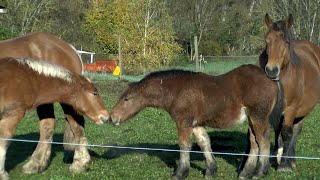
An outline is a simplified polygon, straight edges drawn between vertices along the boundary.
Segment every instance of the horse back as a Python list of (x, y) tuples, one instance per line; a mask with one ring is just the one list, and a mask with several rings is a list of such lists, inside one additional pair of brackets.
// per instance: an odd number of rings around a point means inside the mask
[(31, 33), (24, 36), (19, 37), (12, 39), (0, 41), (0, 58), (7, 57), (12, 57), (16, 58), (25, 57), (32, 58), (38, 60), (44, 60), (54, 64), (57, 64), (63, 66), (73, 72), (78, 74), (82, 74), (82, 61), (75, 50), (73, 49), (71, 45), (56, 37), (48, 33), (42, 32), (34, 32), (36, 33)]

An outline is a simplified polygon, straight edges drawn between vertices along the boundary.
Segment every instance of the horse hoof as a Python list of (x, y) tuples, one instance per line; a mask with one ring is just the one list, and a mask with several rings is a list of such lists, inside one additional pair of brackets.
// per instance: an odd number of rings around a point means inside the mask
[(244, 180), (248, 179), (248, 178), (241, 176), (240, 177), (239, 175), (238, 180)]
[(173, 175), (171, 178), (171, 180), (185, 180), (185, 178), (179, 176)]
[(205, 173), (205, 179), (213, 179), (216, 172), (217, 172), (217, 168), (216, 163), (213, 163), (207, 167)]
[(89, 170), (89, 165), (87, 164), (83, 165), (75, 164), (74, 163), (69, 167), (69, 171), (73, 173), (78, 173), (85, 172)]
[(210, 170), (207, 169), (205, 173), (205, 179), (214, 179), (215, 172), (217, 171), (216, 168), (214, 169), (208, 169)]
[(251, 179), (253, 177), (253, 173), (247, 173), (243, 171), (239, 174), (238, 179), (239, 180)]
[(264, 177), (268, 174), (262, 172), (261, 173), (257, 173), (253, 175), (252, 179), (258, 179), (262, 177)]
[(293, 170), (291, 166), (287, 164), (279, 164), (278, 168), (277, 166), (277, 171), (280, 172), (292, 172)]
[(33, 162), (35, 161), (30, 160), (29, 162), (25, 164), (22, 168), (23, 173), (28, 174), (34, 174), (39, 173), (44, 171), (46, 167), (46, 165), (42, 165), (42, 167), (40, 164)]
[(205, 179), (207, 180), (214, 179), (214, 176), (213, 175), (207, 176), (209, 175), (205, 175)]
[(8, 173), (6, 172), (2, 172), (0, 175), (0, 180), (9, 180), (10, 179)]

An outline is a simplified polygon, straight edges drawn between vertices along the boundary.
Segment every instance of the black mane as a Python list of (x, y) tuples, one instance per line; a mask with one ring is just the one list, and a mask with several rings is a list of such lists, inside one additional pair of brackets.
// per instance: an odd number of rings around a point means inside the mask
[(141, 80), (137, 82), (130, 83), (130, 86), (133, 86), (138, 85), (147, 81), (151, 79), (159, 78), (164, 79), (174, 78), (175, 77), (181, 75), (189, 75), (198, 74), (198, 72), (188, 71), (186, 70), (175, 69), (171, 70), (157, 71), (151, 73), (146, 76)]

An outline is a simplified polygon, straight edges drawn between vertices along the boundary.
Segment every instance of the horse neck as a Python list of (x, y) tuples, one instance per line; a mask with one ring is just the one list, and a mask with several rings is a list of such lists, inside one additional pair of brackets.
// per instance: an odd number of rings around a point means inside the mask
[(170, 86), (169, 86), (165, 83), (161, 84), (160, 85), (160, 86), (156, 88), (157, 90), (145, 92), (142, 94), (144, 94), (146, 107), (152, 107), (159, 108), (167, 110), (170, 106), (174, 98), (173, 93), (171, 93), (175, 90)]
[(76, 93), (76, 89), (75, 87), (76, 83), (70, 83), (65, 80), (59, 78), (41, 77), (38, 81), (38, 85), (39, 89), (38, 90), (38, 94), (37, 103), (40, 104), (54, 102), (69, 103), (71, 97)]

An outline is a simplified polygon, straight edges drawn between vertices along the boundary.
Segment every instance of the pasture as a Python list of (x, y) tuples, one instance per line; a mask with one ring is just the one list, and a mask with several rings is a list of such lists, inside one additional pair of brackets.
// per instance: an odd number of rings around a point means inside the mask
[[(69, 173), (68, 168), (72, 160), (72, 154), (66, 153), (63, 149), (62, 145), (53, 145), (51, 161), (46, 171), (39, 174), (30, 175), (21, 173), (22, 167), (27, 159), (30, 157), (36, 146), (36, 143), (12, 142), (9, 148), (7, 156), (6, 166), (11, 179), (55, 179), (59, 180), (78, 179), (164, 179), (169, 179), (177, 166), (179, 156), (179, 152), (171, 152), (136, 150), (93, 147), (88, 147), (92, 160), (89, 172), (74, 174)], [(177, 142), (177, 131), (174, 123), (166, 112), (156, 109), (150, 108), (141, 112), (130, 121), (120, 126), (113, 126), (109, 124), (105, 124), (101, 126), (96, 125), (87, 119), (85, 131), (88, 138), (89, 144), (100, 145), (111, 145), (135, 147), (171, 149), (179, 149)], [(246, 145), (247, 123), (229, 129), (218, 130), (207, 128), (211, 140), (213, 152), (244, 153)], [(320, 127), (318, 121), (320, 114), (320, 105), (318, 105), (308, 117), (303, 128), (297, 144), (297, 156), (320, 157), (320, 142), (319, 137)], [(139, 80), (141, 77), (124, 76), (124, 80), (119, 80), (111, 75), (101, 74), (85, 74), (91, 78), (98, 88), (109, 111), (111, 110), (121, 93), (126, 89), (128, 82)], [(271, 167), (269, 173), (264, 179), (320, 179), (320, 160), (309, 160), (297, 159), (297, 168), (294, 172), (288, 173), (279, 173), (275, 171), (274, 167)], [(237, 169), (244, 157), (238, 156), (216, 155), (218, 170), (216, 174), (216, 179), (237, 179)], [(19, 139), (38, 140), (39, 136), (39, 125), (35, 110), (26, 116), (17, 128), (15, 138)], [(205, 71), (211, 74), (220, 74), (230, 70), (244, 63), (253, 63), (254, 61), (243, 60), (239, 61), (217, 61), (206, 64)], [(204, 179), (203, 173), (205, 166), (202, 154), (197, 154), (191, 153), (191, 167), (188, 179)], [(64, 124), (64, 118), (61, 107), (57, 104), (55, 105), (57, 124), (54, 137), (54, 142), (62, 142), (63, 138)], [(192, 150), (199, 151), (199, 147), (194, 143)], [(190, 65), (185, 68), (192, 70), (193, 66)], [(272, 148), (274, 143), (272, 137), (271, 146)]]

